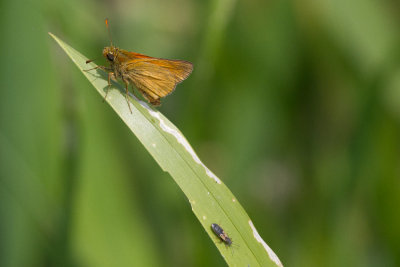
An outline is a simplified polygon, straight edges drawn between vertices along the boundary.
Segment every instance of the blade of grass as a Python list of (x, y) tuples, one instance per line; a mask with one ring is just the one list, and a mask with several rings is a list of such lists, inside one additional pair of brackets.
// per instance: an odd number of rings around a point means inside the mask
[[(119, 83), (114, 83), (108, 95), (106, 100), (150, 153), (164, 171), (169, 173), (187, 197), (195, 215), (217, 247), (229, 266), (283, 266), (278, 258), (259, 235), (245, 211), (230, 191), (200, 160), (181, 132), (159, 112), (133, 96), (130, 97), (131, 114), (124, 95), (124, 89)], [(93, 85), (103, 98), (108, 86), (106, 73), (100, 70), (95, 70), (88, 72), (83, 71), (97, 66), (93, 63), (86, 64), (87, 58), (49, 32), (57, 42)], [(211, 230), (211, 223), (216, 223), (220, 225), (233, 241), (233, 245), (228, 249)]]

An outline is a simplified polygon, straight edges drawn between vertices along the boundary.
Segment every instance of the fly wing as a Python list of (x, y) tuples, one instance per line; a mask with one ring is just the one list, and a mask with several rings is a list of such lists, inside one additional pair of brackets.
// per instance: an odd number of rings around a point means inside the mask
[(184, 80), (189, 76), (193, 69), (192, 63), (186, 61), (176, 60), (170, 60), (147, 57), (138, 58), (127, 63), (125, 67), (127, 75), (130, 81), (134, 83), (137, 88), (143, 93), (144, 97), (148, 99), (150, 103), (156, 105), (160, 104), (160, 98), (164, 97), (174, 91), (176, 85)]

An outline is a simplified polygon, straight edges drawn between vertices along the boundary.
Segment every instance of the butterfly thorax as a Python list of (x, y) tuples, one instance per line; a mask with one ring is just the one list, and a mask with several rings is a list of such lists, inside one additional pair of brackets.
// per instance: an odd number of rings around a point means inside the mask
[(110, 68), (111, 68), (116, 78), (117, 77), (122, 77), (124, 72), (124, 71), (121, 70), (123, 61), (127, 61), (123, 55), (125, 50), (123, 50), (113, 46), (108, 46), (110, 47), (105, 47), (103, 50), (103, 55), (107, 60), (110, 64)]

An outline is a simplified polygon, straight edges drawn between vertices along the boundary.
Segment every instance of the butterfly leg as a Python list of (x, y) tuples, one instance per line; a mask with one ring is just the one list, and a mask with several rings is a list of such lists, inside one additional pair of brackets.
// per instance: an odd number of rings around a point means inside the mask
[(103, 102), (106, 100), (108, 93), (111, 87), (111, 78), (115, 79), (115, 76), (113, 72), (109, 72), (108, 75), (108, 87), (106, 91), (106, 93), (104, 97)]
[(101, 70), (103, 66), (97, 66), (95, 67), (90, 69), (84, 70), (83, 71), (87, 72), (92, 70), (99, 69), (100, 68)]
[(97, 69), (101, 69), (105, 71), (109, 71), (113, 69), (103, 66), (97, 66), (95, 67), (90, 69), (84, 70), (82, 70), (86, 72)]
[(109, 90), (111, 87), (111, 79), (112, 77), (115, 81), (116, 80), (115, 75), (111, 70), (112, 70), (111, 68), (103, 66), (97, 66), (91, 69), (84, 70), (82, 70), (86, 72), (97, 69), (100, 69), (104, 71), (109, 71), (108, 74), (108, 87), (106, 91), (105, 98), (104, 96), (103, 103), (106, 100)]
[(129, 81), (123, 80), (125, 84), (126, 92), (125, 96), (130, 112), (132, 115), (132, 112), (129, 101), (128, 96), (129, 98), (129, 92), (128, 88), (129, 84), (128, 82)]

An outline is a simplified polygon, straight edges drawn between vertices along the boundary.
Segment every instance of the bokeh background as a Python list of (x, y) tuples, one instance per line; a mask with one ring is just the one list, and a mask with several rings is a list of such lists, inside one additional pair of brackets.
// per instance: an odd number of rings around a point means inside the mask
[(224, 261), (192, 213), (186, 198), (167, 173), (163, 172), (138, 141), (46, 32), (50, 31), (90, 58), (99, 58), (103, 47), (110, 44), (103, 19), (109, 17), (113, 42), (121, 48), (154, 56), (193, 61), (195, 68), (193, 74), (166, 99), (160, 109), (185, 135), (206, 165), (223, 180), (243, 205), (264, 239), (277, 254), (285, 266), (400, 266), (400, 2), (392, 0), (228, 0), (188, 1), (184, 0), (88, 1), (75, 0), (11, 1), (1, 0), (0, 5), (0, 47), (2, 63), (0, 67), (0, 267), (43, 266), (225, 266)]

